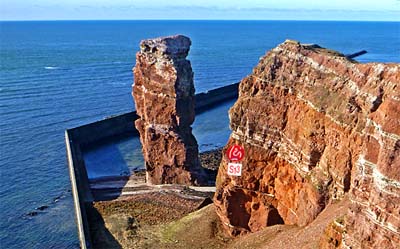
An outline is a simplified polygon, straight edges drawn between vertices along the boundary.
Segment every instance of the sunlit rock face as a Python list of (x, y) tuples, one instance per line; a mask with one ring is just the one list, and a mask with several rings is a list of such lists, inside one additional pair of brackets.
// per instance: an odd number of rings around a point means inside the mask
[(344, 195), (349, 195), (352, 204), (344, 223), (343, 245), (358, 247), (383, 245), (387, 248), (400, 247), (400, 105), (400, 66), (396, 64), (369, 63), (361, 64), (347, 58), (343, 54), (314, 45), (307, 45), (292, 41), (286, 41), (270, 51), (261, 59), (250, 75), (241, 81), (238, 99), (229, 112), (232, 133), (225, 149), (234, 144), (241, 144), (245, 149), (242, 176), (228, 176), (227, 171), (228, 158), (224, 155), (217, 178), (217, 189), (214, 200), (219, 215), (229, 233), (235, 235), (259, 230), (266, 226), (283, 223), (304, 226), (314, 220), (330, 201), (343, 199)]
[(145, 40), (140, 43), (140, 50), (136, 55), (136, 65), (134, 69), (134, 83), (132, 92), (135, 102), (137, 114), (141, 117), (134, 123), (140, 134), (147, 175), (147, 182), (154, 184), (160, 184), (173, 183), (193, 185), (200, 184), (204, 182), (204, 173), (200, 165), (198, 154), (198, 144), (192, 133), (191, 125), (195, 119), (194, 105), (195, 107), (193, 76), (190, 61), (186, 59), (191, 45), (190, 39), (181, 35)]

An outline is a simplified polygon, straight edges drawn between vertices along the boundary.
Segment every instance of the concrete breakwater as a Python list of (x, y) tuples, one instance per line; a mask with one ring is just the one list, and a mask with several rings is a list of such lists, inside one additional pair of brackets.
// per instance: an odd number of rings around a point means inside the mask
[[(81, 126), (65, 130), (65, 139), (71, 184), (75, 207), (76, 218), (81, 248), (91, 248), (90, 228), (88, 222), (88, 212), (90, 212), (92, 203), (95, 199), (93, 196), (83, 155), (83, 149), (105, 141), (111, 141), (118, 138), (122, 138), (128, 136), (137, 136), (139, 135), (134, 126), (134, 122), (138, 117), (136, 111), (110, 117), (91, 123)], [(195, 94), (195, 109), (197, 115), (218, 106), (227, 101), (238, 98), (238, 83), (229, 85), (203, 93)]]

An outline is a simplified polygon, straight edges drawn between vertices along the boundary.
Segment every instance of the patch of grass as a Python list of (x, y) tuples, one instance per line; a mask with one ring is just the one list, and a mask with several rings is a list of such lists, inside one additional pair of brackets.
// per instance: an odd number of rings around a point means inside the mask
[(200, 209), (200, 210), (193, 212), (179, 220), (170, 223), (162, 227), (161, 234), (161, 241), (165, 243), (176, 242), (178, 239), (176, 235), (187, 227), (192, 225), (195, 223), (193, 223), (195, 219), (200, 219), (202, 216), (203, 209)]

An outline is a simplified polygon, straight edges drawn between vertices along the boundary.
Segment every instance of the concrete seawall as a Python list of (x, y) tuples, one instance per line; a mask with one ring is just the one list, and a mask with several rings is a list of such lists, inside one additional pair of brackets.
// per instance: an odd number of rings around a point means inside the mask
[[(134, 122), (138, 117), (136, 111), (114, 116), (81, 126), (65, 130), (65, 139), (68, 163), (69, 170), (77, 224), (78, 228), (78, 233), (81, 248), (92, 248), (87, 216), (87, 210), (91, 209), (93, 198), (90, 187), (86, 168), (82, 152), (83, 148), (93, 145), (100, 142), (128, 136), (139, 136), (138, 132), (134, 126)], [(238, 97), (238, 87), (239, 83), (234, 84), (211, 90), (205, 93), (196, 94), (196, 105), (195, 109), (197, 115), (223, 103)]]

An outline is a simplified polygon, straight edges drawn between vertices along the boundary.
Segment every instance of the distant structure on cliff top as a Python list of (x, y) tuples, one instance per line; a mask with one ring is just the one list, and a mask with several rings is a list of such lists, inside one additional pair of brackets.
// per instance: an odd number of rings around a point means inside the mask
[(193, 74), (190, 62), (186, 58), (190, 48), (191, 42), (189, 38), (181, 35), (145, 40), (140, 43), (140, 50), (136, 56), (136, 65), (134, 69), (134, 83), (132, 93), (135, 101), (137, 114), (141, 117), (134, 123), (140, 134), (147, 176), (147, 182), (153, 184), (162, 184), (173, 183), (189, 185), (203, 184), (206, 178), (198, 156), (198, 144), (192, 133), (191, 126), (195, 118), (194, 106), (195, 107), (194, 96), (195, 90), (193, 80)]

